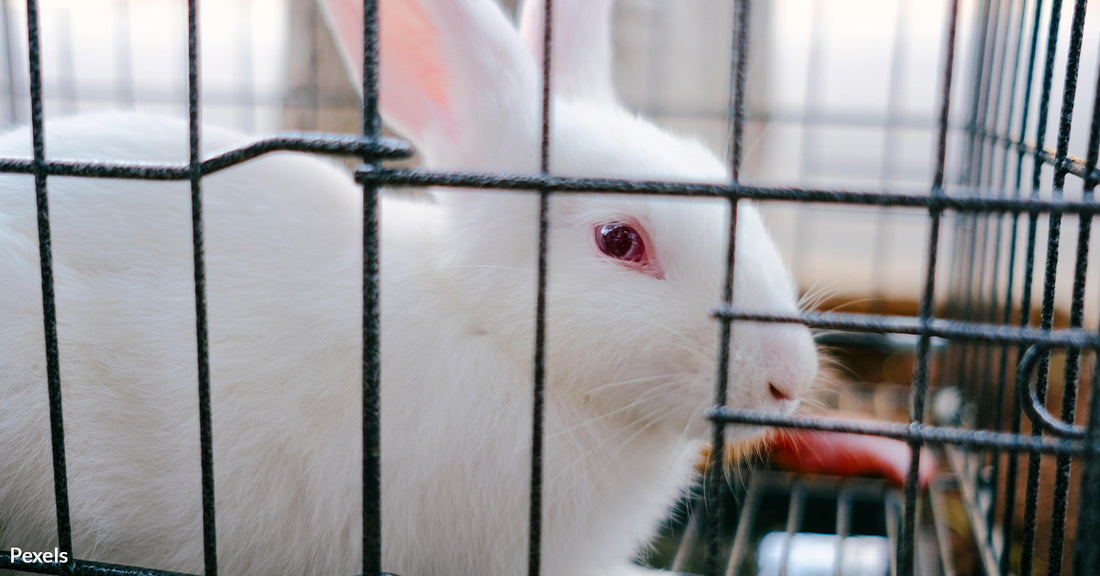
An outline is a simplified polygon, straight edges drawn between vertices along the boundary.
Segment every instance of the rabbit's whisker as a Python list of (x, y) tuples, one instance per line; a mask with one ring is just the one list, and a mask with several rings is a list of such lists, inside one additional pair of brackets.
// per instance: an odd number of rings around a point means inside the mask
[(614, 388), (626, 385), (657, 381), (668, 379), (677, 376), (676, 374), (666, 374), (662, 375), (653, 375), (615, 381), (604, 384), (588, 390), (588, 394), (594, 394), (610, 388)]
[(670, 380), (659, 384), (643, 391), (632, 401), (624, 405), (586, 420), (568, 428), (559, 431), (555, 431), (550, 437), (555, 437), (575, 431), (582, 428), (585, 428), (611, 417), (630, 410), (651, 400), (652, 397), (665, 390), (683, 384), (683, 382)]
[(676, 329), (660, 323), (651, 323), (652, 326), (663, 330), (676, 337), (666, 342), (670, 346), (686, 351), (698, 357), (703, 357), (707, 359), (708, 355), (703, 346), (698, 343), (694, 343), (692, 339)]
[[(609, 466), (618, 461), (621, 456), (613, 449), (608, 449), (610, 444), (623, 434), (629, 432), (635, 427), (643, 425), (644, 421), (639, 420), (631, 422), (611, 435), (601, 437), (599, 433), (594, 433), (588, 440), (596, 440), (571, 462), (557, 467), (551, 481), (555, 480), (561, 477), (568, 477), (571, 471), (596, 455), (602, 458), (601, 466)], [(557, 433), (550, 437), (558, 437)], [(578, 444), (583, 445), (583, 441)]]

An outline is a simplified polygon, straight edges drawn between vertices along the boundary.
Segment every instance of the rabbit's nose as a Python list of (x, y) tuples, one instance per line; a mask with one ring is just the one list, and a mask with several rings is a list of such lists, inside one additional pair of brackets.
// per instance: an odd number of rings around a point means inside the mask
[(772, 399), (781, 403), (799, 399), (808, 392), (816, 377), (818, 361), (816, 348), (810, 331), (802, 326), (774, 326), (762, 340), (761, 346), (767, 390)]

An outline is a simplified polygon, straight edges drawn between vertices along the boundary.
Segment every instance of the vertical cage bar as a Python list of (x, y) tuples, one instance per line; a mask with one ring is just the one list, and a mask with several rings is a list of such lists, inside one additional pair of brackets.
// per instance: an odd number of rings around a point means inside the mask
[(735, 56), (732, 63), (730, 85), (732, 107), (728, 111), (729, 116), (728, 139), (729, 163), (732, 181), (735, 186), (739, 183), (743, 152), (743, 136), (745, 120), (745, 103), (749, 44), (748, 37), (751, 0), (738, 0), (735, 5), (734, 42), (733, 49)]
[[(818, 123), (823, 121), (819, 103), (819, 96), (821, 92), (821, 62), (824, 58), (823, 23), (822, 8), (823, 0), (813, 0), (809, 8), (811, 27), (807, 59), (806, 84), (803, 95), (804, 103), (804, 113), (801, 124), (802, 135), (800, 147), (800, 161), (799, 175), (804, 184), (808, 184), (813, 169), (816, 163), (815, 146), (817, 142), (817, 135), (820, 128)], [(796, 206), (793, 216), (792, 226), (794, 230), (793, 246), (796, 248), (791, 255), (790, 268), (795, 271), (801, 270), (802, 264), (802, 248), (806, 246), (809, 227), (806, 223), (806, 206)], [(733, 53), (736, 54), (737, 46), (735, 37), (734, 42)], [(731, 93), (735, 90), (731, 76)], [(733, 112), (731, 108), (731, 122)]]
[[(806, 183), (817, 163), (815, 154), (816, 134), (819, 128), (818, 123), (823, 121), (819, 97), (822, 93), (821, 86), (821, 73), (824, 67), (822, 63), (825, 54), (823, 25), (823, 0), (813, 0), (809, 7), (811, 26), (807, 56), (805, 87), (803, 92), (804, 112), (802, 123), (802, 132), (799, 176)], [(796, 226), (796, 231), (803, 227)]]
[[(906, 62), (905, 49), (907, 45), (906, 24), (911, 2), (907, 0), (899, 0), (894, 22), (894, 41), (891, 51), (891, 60), (888, 86), (886, 122), (883, 132), (882, 161), (879, 176), (880, 187), (884, 191), (888, 191), (892, 188), (890, 184), (896, 170), (898, 151), (898, 127), (901, 122), (901, 95)], [(872, 282), (868, 312), (872, 314), (881, 314), (886, 300), (885, 285), (887, 256), (890, 252), (890, 236), (888, 232), (892, 213), (883, 206), (878, 212), (874, 226), (874, 236), (871, 259)], [(800, 252), (803, 245), (796, 243), (796, 253)], [(812, 34), (818, 34), (817, 29), (821, 24), (816, 24)], [(811, 74), (818, 75), (811, 63)], [(798, 227), (795, 234), (802, 233), (802, 227)], [(817, 58), (817, 54), (811, 53), (811, 58)]]
[[(541, 538), (542, 516), (545, 375), (546, 319), (546, 295), (548, 260), (549, 190), (543, 187), (539, 192), (538, 266), (537, 282), (532, 423), (528, 560), (528, 576), (539, 576), (541, 568)], [(544, 13), (541, 110), (540, 155), (540, 173), (544, 176), (549, 176), (552, 89), (551, 85), (553, 13), (553, 0), (545, 0)]]
[[(1035, 5), (1025, 83), (1023, 87), (1023, 101), (1017, 141), (1022, 142), (1026, 138), (1027, 125), (1031, 104), (1031, 90), (1034, 80), (1035, 66), (1038, 54), (1038, 42), (1043, 10), (1043, 0), (1037, 0)], [(1035, 240), (1038, 214), (1031, 212), (1028, 216), (1027, 236), (1023, 277), (1021, 284), (1021, 297), (1019, 327), (1030, 326), (1031, 291), (1033, 279)], [(1011, 551), (1013, 540), (1015, 517), (1015, 498), (1005, 498), (1002, 522), (1002, 532), (1005, 542), (1000, 561), (1000, 572), (1007, 573), (1011, 568)], [(1019, 479), (1019, 454), (1014, 452), (1009, 455), (1005, 477), (1005, 491), (1014, 493)], [(1022, 171), (1025, 153), (1023, 148), (1017, 148), (1014, 181), (1015, 198), (1020, 199), (1023, 185)], [(1020, 409), (1012, 410), (1011, 432), (1017, 434), (1021, 431), (1022, 418)], [(1013, 230), (1014, 248), (1017, 236), (1019, 217), (1018, 212), (1014, 217)], [(1020, 345), (1017, 349), (1017, 357), (1023, 356), (1025, 345)], [(1011, 314), (1011, 304), (1006, 302), (1006, 316)], [(1003, 371), (1002, 378), (1007, 375)]]
[(748, 552), (749, 542), (755, 528), (754, 521), (757, 517), (761, 502), (763, 487), (759, 474), (753, 474), (749, 481), (749, 484), (736, 527), (736, 531), (727, 564), (725, 576), (736, 576), (743, 560)]
[(996, 79), (993, 83), (990, 98), (992, 109), (986, 118), (986, 144), (989, 148), (989, 162), (983, 163), (984, 175), (979, 175), (978, 181), (992, 187), (994, 181), (994, 167), (996, 163), (996, 158), (995, 154), (998, 142), (1000, 120), (1001, 116), (1001, 105), (1005, 84), (1005, 73), (1009, 58), (1009, 52), (1012, 18), (1015, 13), (1016, 0), (1008, 0), (1005, 6), (1001, 8), (1003, 0), (998, 0), (998, 9), (1000, 18), (999, 31), (997, 37), (1001, 40), (996, 44), (1000, 47), (994, 58)]
[[(992, 36), (992, 47), (988, 58), (989, 66), (981, 123), (982, 136), (981, 147), (978, 153), (978, 165), (973, 176), (974, 185), (990, 187), (994, 160), (993, 154), (996, 141), (1001, 87), (1003, 83), (1005, 58), (1008, 41), (1008, 18), (1010, 8), (1001, 0), (997, 0), (993, 12), (994, 32)], [(997, 281), (1000, 264), (999, 257), (1002, 234), (1001, 215), (994, 216), (987, 212), (980, 215), (981, 238), (978, 289), (978, 307), (974, 319), (978, 321), (993, 323), (998, 299)], [(991, 373), (992, 363), (992, 347), (983, 344), (976, 346), (979, 352), (976, 356), (973, 369), (973, 381), (981, 388), (977, 396), (982, 407), (990, 405), (993, 394)], [(992, 425), (992, 411), (980, 410), (976, 423), (979, 429), (987, 429)], [(978, 458), (979, 463), (985, 463), (991, 455), (983, 452)]]
[[(1084, 456), (1079, 496), (1082, 505), (1077, 521), (1076, 543), (1087, 542), (1100, 531), (1100, 479), (1100, 394), (1095, 388), (1100, 379), (1100, 356), (1094, 360), (1094, 370), (1091, 383), (1090, 401), (1085, 439), (1085, 445), (1091, 448)], [(1086, 174), (1090, 175), (1084, 180), (1084, 191), (1088, 200), (1093, 200), (1093, 191), (1097, 183), (1091, 176), (1096, 167), (1100, 144), (1100, 73), (1098, 73), (1093, 98), (1093, 105), (1086, 162)], [(1100, 562), (1100, 547), (1087, 545), (1074, 545), (1074, 573), (1078, 576), (1087, 576)], [(1078, 249), (1078, 266), (1075, 272), (1074, 304), (1075, 310), (1078, 298), (1077, 283), (1084, 284), (1084, 269), (1081, 251), (1081, 239), (1086, 238), (1085, 250), (1089, 233), (1082, 229)], [(1082, 218), (1082, 226), (1091, 225), (1091, 218)]]
[[(1051, 538), (1052, 557), (1048, 574), (1060, 574), (1064, 540), (1067, 528), (1066, 524), (1071, 466), (1071, 458), (1067, 456), (1059, 456), (1057, 460), (1055, 494), (1053, 509), (1054, 531)], [(1083, 315), (1088, 254), (1092, 220), (1090, 216), (1080, 215), (1074, 280), (1070, 318), (1070, 328), (1080, 328), (1083, 324)], [(1067, 354), (1062, 414), (1061, 419), (1066, 422), (1073, 422), (1076, 409), (1077, 396), (1077, 388), (1079, 384), (1080, 350), (1068, 349)], [(1093, 190), (1087, 187), (1084, 193), (1086, 202), (1093, 202)], [(1054, 549), (1058, 550), (1058, 565), (1054, 564)], [(1086, 464), (1094, 456), (1090, 453), (1086, 458)], [(1085, 505), (1093, 500), (1082, 500)]]
[[(1090, 395), (1089, 415), (1084, 441), (1089, 449), (1085, 454), (1079, 494), (1082, 507), (1078, 519), (1074, 552), (1074, 576), (1092, 576), (1100, 562), (1100, 547), (1094, 544), (1097, 533), (1100, 533), (1100, 395), (1094, 387)], [(1100, 361), (1094, 362), (1093, 383), (1100, 381)], [(1095, 155), (1092, 155), (1090, 165), (1095, 166)], [(1097, 126), (1094, 118), (1093, 126), (1094, 134)]]
[[(972, 94), (971, 109), (972, 135), (967, 141), (971, 149), (963, 170), (968, 176), (965, 182), (971, 186), (982, 186), (986, 165), (986, 148), (997, 132), (990, 125), (991, 101), (995, 100), (993, 79), (997, 60), (998, 47), (1003, 44), (1000, 23), (1002, 19), (1002, 0), (987, 3), (984, 9), (984, 19), (980, 34), (978, 64)], [(986, 271), (989, 254), (990, 230), (990, 214), (983, 213), (965, 217), (972, 225), (968, 235), (969, 248), (968, 261), (964, 271), (966, 294), (962, 317), (971, 321), (980, 321), (989, 307), (986, 297)], [(960, 368), (969, 372), (964, 381), (968, 383), (970, 399), (983, 406), (988, 404), (989, 388), (988, 369), (983, 371), (982, 361), (987, 358), (988, 347), (975, 343), (963, 344), (963, 362)], [(989, 412), (977, 411), (974, 426), (983, 430), (989, 426)], [(984, 453), (973, 456), (971, 473), (977, 476)], [(993, 114), (994, 124), (997, 117)]]
[(782, 543), (780, 556), (779, 573), (783, 575), (787, 575), (794, 546), (795, 535), (800, 531), (807, 503), (807, 489), (800, 479), (795, 478), (788, 503), (787, 521), (785, 527), (785, 537)]
[[(739, 0), (735, 5), (730, 87), (732, 105), (729, 110), (729, 140), (728, 149), (731, 179), (730, 216), (726, 240), (727, 246), (725, 275), (722, 300), (728, 306), (732, 306), (739, 198), (737, 192), (742, 158), (745, 86), (747, 64), (750, 0)], [(712, 428), (712, 446), (705, 479), (707, 491), (715, 500), (707, 508), (707, 542), (704, 565), (704, 574), (708, 576), (719, 576), (721, 569), (721, 527), (724, 511), (723, 500), (716, 495), (721, 493), (725, 458), (724, 431), (725, 427), (722, 422), (714, 421)], [(720, 407), (726, 405), (732, 331), (732, 321), (727, 318), (719, 318), (719, 345), (716, 371), (714, 405)]]
[[(1035, 552), (1036, 522), (1040, 474), (1041, 454), (1031, 453), (1028, 460), (1028, 476), (1026, 489), (1023, 550), (1020, 568), (1022, 576), (1030, 576)], [(1061, 0), (1053, 0), (1049, 26), (1035, 147), (1042, 150), (1045, 141), (1061, 12)], [(1061, 215), (1059, 211), (1053, 209), (1049, 215), (1044, 287), (1041, 308), (1040, 329), (1049, 330), (1053, 327), (1053, 304), (1056, 267), (1059, 250)], [(1039, 359), (1035, 388), (1038, 396), (1041, 400), (1046, 397), (1048, 380), (1050, 352)], [(1035, 154), (1032, 178), (1032, 197), (1038, 199), (1043, 159)], [(1042, 436), (1042, 427), (1033, 426), (1032, 436)], [(1054, 194), (1059, 198), (1061, 194), (1057, 181)], [(1037, 221), (1038, 213), (1032, 213), (1032, 218)], [(1058, 167), (1055, 168), (1057, 178)]]
[[(1030, 326), (1032, 292), (1034, 273), (1034, 257), (1036, 242), (1038, 212), (1031, 212), (1028, 216), (1028, 231), (1025, 258), (1024, 276), (1021, 289), (1021, 308), (1020, 327)], [(1035, 70), (1039, 48), (1039, 35), (1042, 19), (1044, 0), (1037, 0), (1035, 8), (1029, 54), (1029, 59), (1024, 90), (1024, 100), (1018, 140), (1022, 143), (1026, 137), (1027, 121), (1030, 114), (1032, 89), (1035, 77)], [(1022, 169), (1026, 152), (1021, 146), (1017, 151), (1017, 159), (1015, 179), (1015, 187), (1018, 193), (1023, 189)], [(1045, 127), (1045, 105), (1040, 110), (1039, 125)], [(1038, 183), (1034, 182), (1031, 194), (1032, 200), (1038, 197)], [(1022, 356), (1027, 346), (1021, 345), (1018, 350), (1018, 355)], [(1020, 411), (1015, 411), (1018, 419)], [(1034, 172), (1038, 175), (1038, 166)]]
[[(935, 275), (938, 252), (939, 233), (942, 209), (934, 205), (929, 211), (932, 220), (929, 233), (927, 267), (920, 306), (921, 333), (918, 342), (910, 414), (912, 428), (919, 429), (924, 417), (924, 406), (928, 383), (930, 356), (930, 330), (933, 312)], [(958, 0), (954, 0), (951, 5), (945, 45), (946, 51), (941, 88), (936, 167), (931, 190), (932, 197), (941, 197), (945, 194), (943, 189), (951, 90), (955, 51), (955, 42), (958, 14)], [(911, 457), (905, 485), (903, 520), (900, 545), (898, 551), (898, 573), (902, 576), (911, 576), (914, 571), (917, 505), (921, 440), (915, 439), (909, 441)]]
[(130, 0), (115, 0), (115, 36), (114, 40), (115, 58), (117, 69), (115, 87), (115, 98), (129, 108), (134, 106), (134, 76), (132, 72), (130, 37)]
[(688, 512), (688, 520), (685, 526), (684, 531), (677, 549), (669, 568), (672, 573), (683, 572), (690, 556), (696, 547), (699, 535), (701, 514), (697, 508), (702, 506), (701, 502), (703, 498), (697, 498), (693, 497)]
[(194, 279), (196, 322), (201, 471), (202, 475), (203, 541), (205, 575), (217, 576), (215, 492), (213, 464), (212, 427), (205, 279), (201, 179), (199, 108), (199, 68), (198, 23), (197, 0), (188, 0), (188, 92), (190, 186), (191, 194)]
[(821, 74), (824, 55), (822, 0), (813, 0), (809, 7), (812, 22), (808, 47), (805, 87), (803, 94), (805, 112), (803, 118), (800, 163), (800, 178), (806, 182), (816, 162), (814, 154), (816, 139), (813, 137), (818, 129), (817, 122), (821, 121), (821, 114), (818, 97), (821, 93)]
[[(907, 0), (899, 0), (894, 22), (894, 41), (891, 49), (890, 72), (888, 81), (886, 123), (883, 133), (883, 158), (879, 176), (880, 185), (886, 190), (894, 172), (897, 161), (897, 140), (898, 128), (902, 121), (901, 100), (904, 74), (906, 67), (905, 51), (908, 41), (906, 24), (911, 2)], [(876, 225), (877, 242), (874, 265), (879, 268), (885, 259), (885, 255), (879, 248), (885, 238), (885, 225), (883, 216), (887, 213), (883, 210)], [(882, 298), (882, 286), (875, 286), (873, 295), (877, 300)], [(812, 34), (820, 35), (816, 24)], [(817, 76), (819, 72), (811, 68), (811, 74)], [(881, 280), (881, 275), (875, 274), (875, 281)], [(811, 58), (821, 57), (811, 53)]]
[(938, 551), (938, 563), (944, 576), (956, 576), (952, 552), (951, 530), (948, 523), (948, 514), (946, 510), (943, 481), (935, 480), (929, 487), (929, 497), (932, 516), (932, 523)]
[(254, 67), (252, 45), (252, 27), (253, 21), (251, 0), (239, 2), (238, 11), (243, 13), (237, 15), (236, 36), (239, 59), (235, 75), (236, 87), (234, 98), (234, 105), (241, 107), (236, 115), (240, 119), (240, 128), (247, 133), (255, 131), (256, 113), (256, 99), (253, 73)]
[(665, 35), (661, 33), (660, 29), (667, 16), (665, 3), (655, 3), (649, 13), (647, 32), (648, 51), (647, 58), (649, 64), (647, 68), (648, 74), (646, 80), (646, 102), (647, 112), (655, 118), (659, 118), (665, 112), (660, 92), (661, 88), (667, 81), (664, 67), (659, 59), (667, 50)]
[[(1068, 154), (1070, 131), (1075, 101), (1086, 6), (1086, 0), (1077, 0), (1075, 4), (1069, 50), (1065, 74), (1056, 159), (1054, 183), (1054, 192), (1058, 198), (1062, 196), (1067, 172), (1062, 163)], [(1060, 455), (1056, 461), (1056, 468), (1048, 565), (1048, 574), (1059, 575), (1062, 571), (1071, 462), (1070, 456)], [(1083, 324), (1083, 303), (1091, 216), (1080, 215), (1076, 253), (1075, 273), (1070, 316), (1070, 328), (1080, 328)], [(1079, 360), (1079, 351), (1067, 348), (1063, 381), (1063, 403), (1061, 413), (1061, 419), (1072, 423), (1076, 407)], [(1052, 258), (1048, 253), (1047, 273), (1051, 306), (1053, 310), (1053, 296), (1057, 267), (1057, 254)], [(1091, 192), (1085, 194), (1091, 200)]]
[(1003, 0), (993, 0), (988, 8), (987, 19), (984, 28), (983, 59), (975, 87), (977, 103), (975, 119), (975, 145), (972, 164), (964, 168), (970, 168), (969, 181), (972, 185), (980, 184), (985, 165), (985, 151), (987, 143), (995, 135), (990, 132), (988, 122), (993, 88), (994, 84), (992, 78), (999, 36), (998, 24)]
[[(41, 67), (38, 9), (37, 0), (27, 0), (28, 59), (31, 106), (31, 121), (40, 267), (43, 301), (43, 311), (48, 394), (53, 464), (55, 501), (59, 549), (72, 557), (72, 543), (63, 419), (59, 351), (52, 262), (51, 232), (49, 219)], [(62, 570), (67, 573), (71, 564), (63, 564)]]
[[(18, 112), (17, 99), (19, 95), (18, 82), (19, 76), (16, 71), (15, 55), (16, 43), (14, 39), (13, 28), (10, 22), (11, 9), (5, 0), (0, 7), (0, 30), (3, 34), (4, 44), (0, 48), (4, 52), (5, 68), (8, 78), (8, 121), (14, 125), (18, 119)], [(37, 46), (37, 38), (34, 42)]]
[[(1100, 502), (1100, 428), (1100, 396), (1095, 388), (1100, 379), (1100, 357), (1094, 364), (1087, 426), (1084, 441), (1089, 450), (1084, 454), (1079, 495), (1081, 506), (1077, 521), (1076, 544), (1073, 551), (1074, 559), (1074, 575), (1085, 576), (1093, 573), (1100, 562), (1100, 548), (1088, 544), (1100, 530), (1100, 507), (1095, 503)], [(1093, 105), (1086, 162), (1086, 174), (1091, 175), (1085, 179), (1084, 188), (1087, 200), (1092, 200), (1092, 193), (1097, 183), (1091, 176), (1096, 166), (1100, 143), (1100, 73), (1093, 97)], [(1080, 260), (1075, 275), (1074, 302), (1073, 307), (1077, 307), (1077, 282), (1084, 283), (1084, 270)], [(1091, 218), (1082, 218), (1082, 227), (1091, 222)], [(1080, 259), (1081, 240), (1079, 236), (1078, 255)], [(1081, 232), (1087, 238), (1088, 232)]]
[[(1010, 10), (1009, 20), (1018, 13), (1019, 21), (1012, 64), (1012, 77), (1007, 88), (1008, 95), (1004, 147), (1001, 155), (1000, 186), (1007, 189), (1009, 155), (1012, 145), (1012, 122), (1016, 109), (1016, 87), (1019, 79), (1020, 65), (1025, 29), (1027, 4), (1026, 0), (1019, 7), (1019, 11)], [(1019, 213), (1013, 213), (1011, 217), (1006, 258), (1004, 297), (1000, 310), (1000, 323), (1006, 326), (1011, 325), (1017, 248), (1017, 237), (1019, 229)], [(1007, 344), (1000, 344), (997, 348), (998, 367), (993, 373), (997, 374), (996, 389), (993, 412), (993, 429), (1004, 430), (1004, 408), (1009, 354)], [(993, 486), (987, 518), (990, 529), (995, 525), (999, 494), (997, 484), (1001, 476), (1002, 451), (994, 449), (990, 452)], [(998, 235), (1004, 229), (1006, 214), (1000, 214), (998, 226)], [(998, 279), (994, 277), (994, 293), (1001, 293), (996, 287)], [(1019, 198), (1018, 181), (1014, 197)], [(1006, 547), (1002, 546), (1002, 555), (1006, 555)], [(998, 240), (998, 254), (1000, 254), (1000, 240)], [(992, 539), (995, 530), (989, 530)], [(991, 175), (990, 184), (995, 179)], [(1017, 5), (1013, 0), (1012, 7)]]
[[(896, 493), (889, 490), (886, 494), (883, 513), (890, 550), (895, 552), (899, 552), (901, 548), (900, 538), (898, 527), (900, 523), (898, 515), (898, 510), (900, 507)], [(898, 576), (899, 572), (899, 568), (898, 553), (889, 554), (890, 564), (890, 576)]]
[[(982, 0), (978, 8), (976, 32), (973, 42), (973, 68), (965, 128), (966, 137), (964, 141), (963, 163), (959, 183), (966, 186), (974, 186), (974, 175), (977, 171), (973, 169), (980, 146), (980, 128), (981, 100), (984, 92), (981, 88), (985, 70), (988, 40), (993, 0)], [(952, 294), (962, 294), (961, 303), (953, 299), (948, 302), (949, 314), (970, 320), (973, 306), (974, 274), (974, 261), (977, 249), (977, 214), (958, 214), (954, 219), (954, 236), (957, 240), (955, 248), (949, 255), (951, 263), (948, 268)], [(971, 358), (975, 344), (970, 342), (958, 342), (951, 345), (947, 352), (950, 370), (967, 376), (960, 379), (960, 388), (966, 398), (975, 399), (973, 374), (967, 373), (968, 367), (973, 365)]]
[[(978, 183), (993, 188), (995, 179), (994, 166), (999, 155), (997, 138), (999, 133), (1001, 105), (1005, 91), (1005, 73), (1008, 62), (1012, 19), (1015, 13), (1016, 0), (1012, 1), (1002, 8), (999, 0), (998, 9), (1000, 17), (999, 32), (999, 49), (995, 58), (996, 78), (991, 89), (990, 99), (992, 108), (985, 124), (986, 141), (984, 145), (989, 147), (988, 159), (977, 179)], [(982, 345), (984, 363), (979, 372), (982, 379), (982, 390), (980, 406), (992, 405), (992, 410), (979, 410), (979, 414), (985, 416), (979, 420), (979, 428), (1000, 430), (1002, 418), (1003, 382), (997, 382), (994, 376), (994, 360), (1002, 350), (996, 346)], [(1000, 283), (1002, 264), (1002, 246), (1005, 230), (1005, 214), (1001, 213), (994, 216), (987, 214), (983, 215), (987, 226), (994, 226), (991, 269), (989, 273), (990, 288), (988, 302), (983, 304), (982, 321), (992, 324), (996, 323), (1000, 308)], [(980, 480), (979, 475), (987, 465), (992, 472), (991, 476), (993, 485), (987, 492), (988, 500), (979, 517), (984, 523), (984, 549), (994, 549), (993, 530), (988, 529), (995, 524), (998, 494), (996, 488), (999, 455), (995, 450), (982, 453), (974, 475), (976, 482)], [(1012, 103), (1014, 80), (1007, 90), (1010, 103)], [(998, 192), (998, 197), (1004, 197), (1004, 190)], [(1019, 53), (1019, 39), (1015, 53)], [(989, 252), (988, 246), (982, 252)]]
[[(380, 414), (380, 387), (381, 369), (380, 346), (380, 299), (379, 278), (380, 270), (378, 188), (375, 184), (363, 184), (363, 244), (362, 375), (363, 510), (362, 558), (364, 575), (376, 575), (382, 572)], [(378, 8), (376, 0), (363, 0), (363, 49), (361, 131), (366, 138), (377, 137), (381, 131), (381, 120), (378, 112)], [(364, 153), (362, 159), (366, 167), (377, 169), (381, 164)]]
[[(1076, 542), (1087, 542), (1100, 531), (1100, 483), (1100, 395), (1095, 388), (1100, 379), (1100, 356), (1094, 362), (1087, 426), (1084, 441), (1089, 450), (1084, 454), (1079, 495), (1081, 507), (1077, 522)], [(1091, 176), (1096, 167), (1100, 146), (1100, 73), (1098, 73), (1093, 98), (1093, 107), (1090, 125), (1088, 149), (1086, 159), (1086, 174), (1090, 175), (1085, 179), (1084, 188), (1087, 198), (1092, 199), (1094, 187), (1098, 184)], [(1100, 546), (1074, 545), (1074, 575), (1087, 576), (1100, 562)], [(1079, 276), (1083, 284), (1083, 270), (1078, 268), (1075, 283)], [(1075, 290), (1075, 305), (1077, 295)]]
[[(320, 39), (318, 34), (319, 8), (318, 4), (313, 4), (307, 12), (307, 21), (305, 25), (309, 31), (309, 65), (305, 87), (297, 86), (294, 91), (300, 94), (304, 102), (298, 106), (305, 106), (305, 125), (313, 129), (319, 129), (318, 115), (319, 117), (319, 99), (320, 65), (319, 46)], [(365, 50), (370, 48), (365, 46)]]
[(62, 114), (67, 116), (78, 113), (74, 48), (72, 43), (73, 31), (69, 6), (62, 4), (54, 7), (58, 40), (55, 46), (58, 56), (58, 80), (56, 84), (56, 90), (62, 103)]
[(839, 493), (837, 501), (837, 513), (835, 551), (835, 560), (833, 572), (834, 576), (844, 576), (845, 549), (846, 550), (845, 542), (849, 535), (851, 528), (851, 521), (853, 502), (853, 487), (843, 487)]
[(983, 0), (980, 9), (978, 37), (975, 44), (974, 73), (970, 103), (966, 126), (967, 137), (964, 155), (965, 161), (962, 174), (962, 183), (969, 185), (973, 184), (974, 165), (978, 149), (981, 145), (979, 141), (979, 118), (981, 111), (981, 99), (985, 91), (981, 89), (986, 61), (986, 49), (992, 0)]
[(1098, 64), (1097, 83), (1094, 89), (1093, 98), (1093, 107), (1091, 115), (1089, 136), (1087, 153), (1086, 158), (1086, 168), (1085, 172), (1090, 176), (1084, 179), (1084, 190), (1091, 193), (1099, 183), (1092, 176), (1093, 173), (1097, 166), (1098, 156), (1100, 156), (1100, 66)]

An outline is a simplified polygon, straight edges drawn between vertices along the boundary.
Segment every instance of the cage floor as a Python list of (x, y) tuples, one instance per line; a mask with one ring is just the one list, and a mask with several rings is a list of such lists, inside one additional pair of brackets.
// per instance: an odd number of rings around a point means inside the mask
[[(718, 498), (724, 499), (726, 513), (719, 538), (721, 554), (728, 576), (817, 576), (888, 576), (896, 573), (895, 559), (902, 512), (902, 493), (883, 480), (800, 475), (766, 469), (736, 471)], [(645, 565), (688, 574), (702, 574), (706, 544), (704, 506), (713, 499), (704, 495), (701, 482), (678, 503), (646, 557), (639, 561)], [(952, 548), (950, 522), (940, 517), (956, 497), (951, 483), (936, 482), (922, 506), (917, 551), (917, 574), (928, 576), (955, 574), (954, 561), (948, 561), (946, 571), (940, 550)]]

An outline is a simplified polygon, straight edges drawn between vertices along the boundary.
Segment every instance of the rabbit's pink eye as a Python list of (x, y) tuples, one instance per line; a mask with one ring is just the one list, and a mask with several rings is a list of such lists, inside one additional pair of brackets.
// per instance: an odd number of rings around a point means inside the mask
[(596, 242), (602, 252), (613, 258), (630, 262), (639, 263), (645, 261), (645, 246), (641, 236), (632, 226), (619, 222), (612, 222), (599, 225), (596, 229)]

